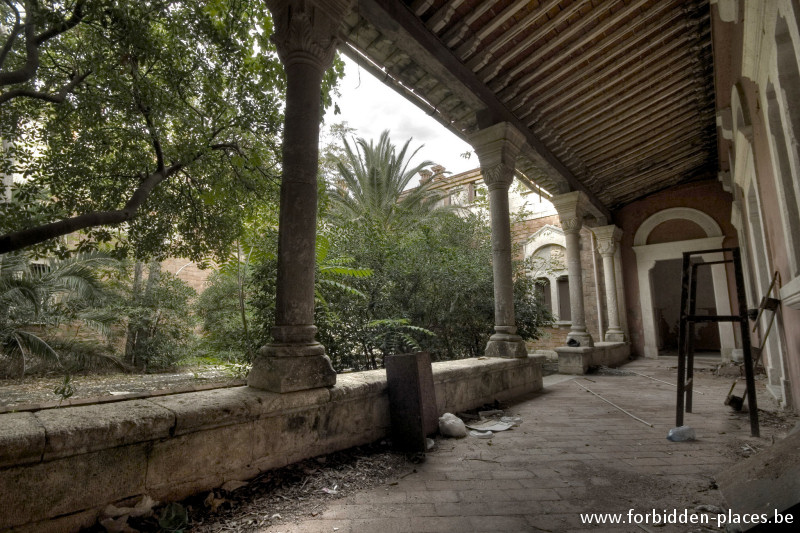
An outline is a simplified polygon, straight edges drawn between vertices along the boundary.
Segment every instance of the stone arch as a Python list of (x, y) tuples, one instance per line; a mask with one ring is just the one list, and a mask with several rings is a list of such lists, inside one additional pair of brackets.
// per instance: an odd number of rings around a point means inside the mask
[(664, 209), (654, 214), (647, 218), (639, 227), (634, 238), (634, 246), (642, 246), (647, 244), (647, 240), (651, 232), (658, 226), (664, 222), (677, 219), (683, 220), (687, 220), (696, 224), (705, 231), (707, 237), (715, 237), (722, 236), (721, 228), (713, 218), (704, 212), (692, 208), (682, 207)]
[[(645, 352), (645, 357), (657, 357), (659, 352), (654, 304), (654, 292), (651, 280), (651, 272), (658, 261), (681, 259), (683, 252), (716, 249), (721, 248), (725, 237), (718, 223), (708, 214), (696, 209), (685, 207), (677, 207), (662, 210), (650, 216), (640, 225), (635, 234), (633, 249), (636, 255)], [(648, 235), (663, 222), (676, 219), (688, 220), (702, 228), (706, 235), (702, 238), (653, 244), (647, 244)], [(730, 297), (728, 290), (726, 269), (724, 265), (714, 265), (710, 267), (713, 281), (713, 290), (717, 313), (722, 315), (731, 314)], [(722, 358), (730, 358), (735, 345), (735, 340), (732, 323), (719, 323), (720, 348)], [(708, 262), (722, 259), (722, 253), (700, 255), (703, 260)]]
[[(569, 298), (564, 298), (563, 290), (564, 282), (562, 278), (566, 278), (566, 263), (563, 269), (540, 273), (536, 273), (536, 277), (548, 279), (549, 299), (551, 310), (559, 323), (565, 323), (570, 321), (565, 316), (564, 309), (569, 310)], [(526, 258), (534, 256), (540, 251), (549, 246), (559, 247), (566, 253), (566, 239), (562, 228), (548, 224), (533, 233), (524, 245), (524, 254)]]

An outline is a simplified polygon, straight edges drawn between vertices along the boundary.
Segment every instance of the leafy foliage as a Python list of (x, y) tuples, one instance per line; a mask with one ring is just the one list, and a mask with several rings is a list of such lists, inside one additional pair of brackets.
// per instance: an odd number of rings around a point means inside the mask
[(126, 363), (144, 372), (169, 368), (185, 357), (194, 344), (193, 329), (196, 321), (191, 312), (191, 302), (196, 296), (195, 291), (184, 282), (168, 272), (162, 272), (158, 263), (148, 265), (146, 281), (141, 266), (141, 281), (137, 284), (135, 271), (137, 266), (124, 263), (108, 282), (115, 295), (106, 308), (115, 314), (127, 327), (124, 358)]
[(420, 148), (409, 153), (410, 138), (399, 150), (392, 144), (387, 129), (381, 135), (377, 143), (360, 138), (356, 140), (354, 147), (343, 137), (344, 155), (337, 163), (338, 177), (329, 192), (331, 206), (330, 217), (336, 222), (353, 221), (387, 230), (396, 229), (423, 221), (427, 217), (441, 211), (436, 205), (438, 194), (430, 189), (430, 184), (424, 184), (403, 195), (405, 189), (420, 170), (433, 164), (428, 160), (411, 166), (411, 160)]
[(101, 271), (114, 263), (108, 256), (97, 254), (87, 254), (61, 260), (53, 259), (46, 262), (33, 263), (25, 256), (5, 255), (0, 263), (0, 359), (2, 366), (0, 373), (24, 375), (35, 363), (45, 363), (62, 367), (62, 360), (47, 338), (49, 331), (61, 325), (81, 321), (106, 334), (113, 317), (101, 310), (107, 297), (101, 279)]
[[(139, 257), (180, 256), (202, 261), (208, 253), (225, 259), (239, 235), (252, 203), (276, 202), (277, 145), (282, 120), (284, 73), (270, 40), (272, 21), (264, 2), (244, 0), (145, 0), (134, 2), (115, 0), (65, 0), (50, 2), (9, 0), (0, 3), (0, 43), (0, 136), (3, 140), (0, 172), (19, 175), (11, 203), (0, 203), (0, 253), (41, 243), (40, 253), (65, 252), (66, 244), (52, 238), (85, 228), (86, 236), (76, 245), (82, 250), (93, 248), (97, 242), (111, 242), (122, 255), (133, 249)], [(325, 75), (323, 102), (330, 105), (330, 94), (343, 71), (340, 61)]]
[[(328, 310), (316, 313), (319, 336), (337, 369), (379, 368), (385, 355), (420, 349), (430, 350), (435, 360), (481, 356), (494, 326), (493, 287), (490, 231), (485, 208), (468, 211), (438, 210), (425, 185), (411, 192), (401, 189), (411, 180), (404, 170), (412, 166), (407, 162), (400, 164), (408, 144), (397, 155), (385, 131), (377, 145), (360, 138), (358, 154), (346, 146), (346, 161), (338, 165), (346, 186), (330, 189), (331, 207), (326, 227), (330, 233), (331, 253), (371, 270), (373, 276), (354, 280), (353, 284), (366, 298), (341, 293), (328, 301)], [(532, 265), (515, 262), (515, 301), (519, 334), (528, 341), (537, 338), (551, 317), (536, 296), (536, 282), (525, 274)], [(411, 197), (414, 207), (403, 207)]]

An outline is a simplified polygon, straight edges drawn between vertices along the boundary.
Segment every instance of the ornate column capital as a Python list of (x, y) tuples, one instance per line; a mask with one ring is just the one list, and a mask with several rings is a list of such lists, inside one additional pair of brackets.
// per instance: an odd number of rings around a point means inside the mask
[(575, 191), (557, 195), (552, 197), (551, 201), (558, 213), (562, 228), (566, 234), (578, 233), (583, 225), (583, 218), (585, 213), (584, 206), (588, 200), (585, 194), (579, 191)]
[(611, 256), (615, 253), (622, 234), (622, 230), (614, 225), (609, 225), (592, 228), (591, 229), (597, 240), (597, 249), (601, 256)]
[(484, 181), (490, 190), (497, 188), (508, 188), (513, 181), (517, 158), (524, 143), (524, 136), (508, 122), (502, 122), (479, 131), (470, 137), (470, 142), (478, 156)]
[(276, 46), (279, 57), (285, 66), (300, 63), (312, 65), (323, 71), (331, 65), (339, 42), (338, 34), (340, 25), (345, 15), (349, 12), (352, 0), (265, 0), (273, 17), (274, 31), (271, 39)]

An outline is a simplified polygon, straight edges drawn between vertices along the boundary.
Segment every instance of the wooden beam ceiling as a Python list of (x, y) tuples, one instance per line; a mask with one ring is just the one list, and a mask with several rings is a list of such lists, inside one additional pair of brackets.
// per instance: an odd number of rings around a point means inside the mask
[(709, 17), (707, 0), (376, 0), (360, 0), (341, 30), (354, 56), (464, 139), (478, 129), (505, 120), (525, 134), (526, 175), (551, 192), (585, 191), (599, 215), (610, 219), (610, 210), (671, 185), (713, 174), (717, 159)]

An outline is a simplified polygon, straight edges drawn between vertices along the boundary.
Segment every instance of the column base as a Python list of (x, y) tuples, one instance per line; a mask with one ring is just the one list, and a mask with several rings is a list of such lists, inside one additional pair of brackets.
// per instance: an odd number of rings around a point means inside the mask
[(589, 333), (584, 331), (582, 332), (570, 331), (567, 335), (566, 339), (568, 343), (572, 338), (579, 343), (578, 346), (583, 347), (593, 347), (594, 345), (593, 339)]
[(336, 374), (323, 346), (317, 342), (302, 344), (270, 344), (262, 347), (247, 378), (247, 384), (251, 387), (278, 393), (284, 393), (323, 387), (330, 387), (336, 384)]
[(614, 331), (608, 330), (605, 335), (605, 342), (626, 342), (625, 334), (621, 331)]
[(490, 357), (513, 358), (524, 358), (528, 357), (527, 348), (524, 341), (520, 336), (515, 334), (495, 333), (490, 337), (485, 350), (485, 356)]

